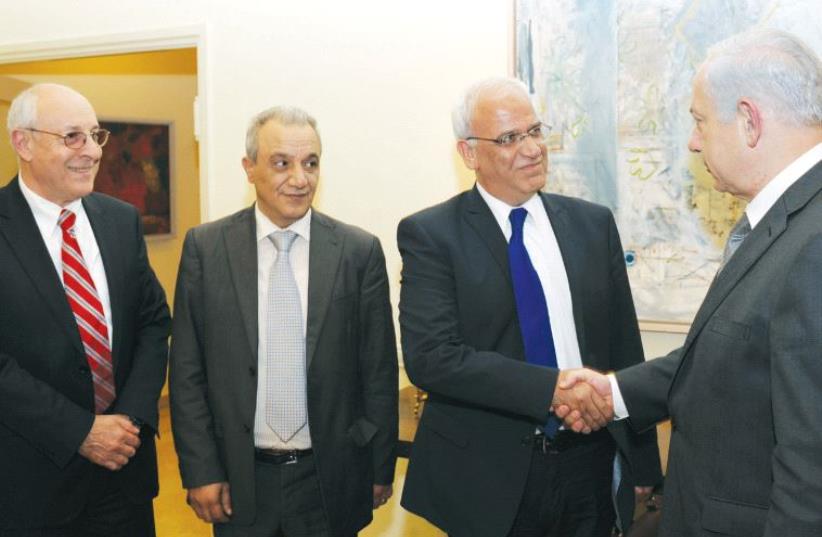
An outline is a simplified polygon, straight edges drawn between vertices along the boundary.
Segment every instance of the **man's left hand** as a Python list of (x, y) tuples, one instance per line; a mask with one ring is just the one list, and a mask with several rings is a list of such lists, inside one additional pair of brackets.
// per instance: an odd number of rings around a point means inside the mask
[(376, 483), (373, 487), (373, 509), (377, 509), (386, 503), (391, 497), (393, 493), (392, 485), (378, 485)]
[(654, 486), (635, 486), (635, 496), (637, 504), (645, 502), (650, 497), (653, 492)]

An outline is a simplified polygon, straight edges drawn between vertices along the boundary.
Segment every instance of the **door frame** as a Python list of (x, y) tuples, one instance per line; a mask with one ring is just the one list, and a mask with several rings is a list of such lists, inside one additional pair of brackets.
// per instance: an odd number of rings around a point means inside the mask
[(207, 118), (209, 98), (208, 92), (210, 76), (207, 59), (208, 47), (208, 37), (207, 26), (203, 24), (175, 27), (129, 33), (107, 34), (55, 40), (12, 44), (0, 46), (0, 64), (73, 58), (156, 51), (184, 48), (195, 48), (197, 55), (197, 96), (193, 104), (194, 126), (194, 135), (199, 144), (199, 160), (200, 220), (207, 221), (208, 215), (210, 185), (209, 162), (209, 145), (210, 135)]

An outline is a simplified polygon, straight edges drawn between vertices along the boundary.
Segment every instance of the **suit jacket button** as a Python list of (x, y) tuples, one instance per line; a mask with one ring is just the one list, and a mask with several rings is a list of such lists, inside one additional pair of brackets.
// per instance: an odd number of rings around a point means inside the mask
[(256, 369), (252, 366), (253, 367), (249, 367), (249, 372), (252, 377), (256, 376)]
[(244, 427), (244, 431), (248, 434), (251, 432), (251, 428), (246, 424), (244, 424), (243, 427)]
[(87, 376), (90, 372), (90, 368), (87, 366), (82, 366), (77, 369), (77, 373), (82, 376)]

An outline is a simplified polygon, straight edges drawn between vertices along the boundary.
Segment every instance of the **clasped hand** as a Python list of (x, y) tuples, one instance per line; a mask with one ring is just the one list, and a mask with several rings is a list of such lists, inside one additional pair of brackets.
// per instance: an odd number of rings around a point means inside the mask
[(127, 416), (120, 414), (113, 415), (96, 415), (90, 431), (78, 450), (81, 455), (96, 464), (113, 471), (121, 469), (135, 454), (140, 445), (139, 428), (135, 426)]
[(610, 382), (604, 374), (588, 369), (560, 370), (559, 377), (552, 401), (552, 410), (557, 417), (563, 420), (565, 427), (579, 433), (588, 434), (603, 427), (614, 418), (613, 401)]

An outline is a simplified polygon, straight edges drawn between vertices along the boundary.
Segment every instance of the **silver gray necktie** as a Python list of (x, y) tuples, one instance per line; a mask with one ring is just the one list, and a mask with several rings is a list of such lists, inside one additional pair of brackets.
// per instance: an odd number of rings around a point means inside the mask
[(267, 395), (266, 422), (283, 442), (288, 442), (306, 423), (306, 357), (300, 296), (289, 258), (289, 251), (297, 235), (291, 231), (273, 233), (268, 236), (277, 251), (277, 256), (269, 275), (266, 336), (267, 382)]
[(751, 228), (747, 215), (744, 212), (742, 216), (731, 230), (724, 250), (719, 272), (723, 269), (741, 244), (750, 232)]

